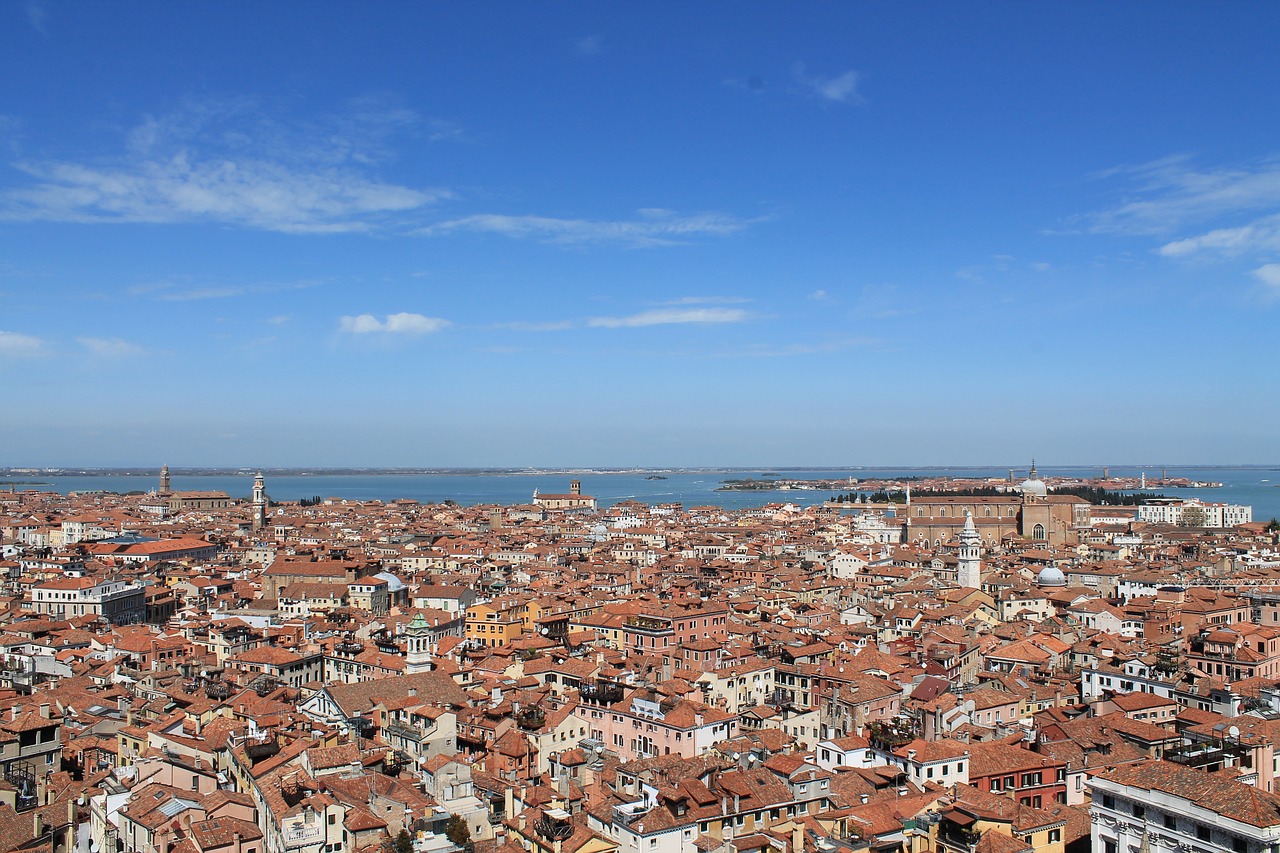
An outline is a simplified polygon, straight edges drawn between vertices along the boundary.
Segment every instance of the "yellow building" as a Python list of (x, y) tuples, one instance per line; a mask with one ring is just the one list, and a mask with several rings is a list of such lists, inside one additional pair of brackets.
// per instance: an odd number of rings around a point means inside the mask
[(522, 614), (522, 604), (513, 600), (474, 604), (467, 608), (465, 618), (466, 637), (468, 641), (478, 641), (484, 645), (494, 647), (500, 646), (519, 637), (524, 632), (524, 620)]

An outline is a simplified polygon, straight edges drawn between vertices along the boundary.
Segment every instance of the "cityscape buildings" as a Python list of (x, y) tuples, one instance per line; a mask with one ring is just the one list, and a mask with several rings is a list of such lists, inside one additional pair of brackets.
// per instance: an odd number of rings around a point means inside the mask
[(537, 491), (532, 504), (463, 506), (412, 501), (272, 501), (262, 472), (245, 481), (245, 498), (179, 500), (166, 466), (154, 494), (64, 494), (15, 487), (0, 506), (0, 545), (6, 588), (1, 617), (1, 849), (61, 853), (344, 853), (410, 847), (417, 851), (707, 851), (1060, 852), (1144, 849), (1271, 851), (1280, 838), (1275, 759), (1280, 733), (1280, 575), (1280, 531), (1274, 523), (1145, 520), (1140, 505), (1119, 524), (1114, 510), (1077, 498), (1061, 502), (1034, 472), (1000, 500), (912, 495), (899, 505), (836, 501), (808, 508), (777, 502), (741, 510), (623, 501), (603, 509), (574, 482), (567, 493)]

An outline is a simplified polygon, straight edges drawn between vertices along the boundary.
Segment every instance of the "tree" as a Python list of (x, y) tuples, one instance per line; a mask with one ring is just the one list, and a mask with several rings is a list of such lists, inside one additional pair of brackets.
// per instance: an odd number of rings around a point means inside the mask
[(445, 822), (445, 832), (446, 836), (450, 842), (460, 847), (466, 847), (470, 842), (470, 833), (468, 824), (461, 816), (454, 814)]
[(394, 853), (412, 853), (413, 849), (412, 838), (407, 829), (402, 829), (396, 837), (394, 843)]

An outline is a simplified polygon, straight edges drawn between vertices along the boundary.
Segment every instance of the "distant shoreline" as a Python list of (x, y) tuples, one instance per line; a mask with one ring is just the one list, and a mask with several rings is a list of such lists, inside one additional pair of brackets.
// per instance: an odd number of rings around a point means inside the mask
[[(535, 476), (597, 476), (696, 473), (786, 472), (790, 471), (850, 473), (893, 470), (908, 472), (1003, 470), (1009, 466), (943, 465), (864, 465), (860, 466), (688, 466), (648, 467), (431, 467), (412, 468), (384, 467), (273, 467), (261, 469), (265, 476)], [(158, 477), (159, 467), (33, 467), (0, 468), (0, 477), (39, 476), (43, 478), (86, 477)], [(1148, 466), (1111, 463), (1110, 468), (1157, 471), (1163, 468), (1230, 470), (1280, 470), (1280, 463), (1263, 463), (1240, 465), (1156, 465)], [(259, 469), (238, 467), (171, 467), (172, 476), (253, 476)], [(1045, 466), (1046, 473), (1059, 469), (1104, 469), (1104, 465), (1064, 465)], [(3, 485), (49, 485), (47, 480), (0, 480)]]

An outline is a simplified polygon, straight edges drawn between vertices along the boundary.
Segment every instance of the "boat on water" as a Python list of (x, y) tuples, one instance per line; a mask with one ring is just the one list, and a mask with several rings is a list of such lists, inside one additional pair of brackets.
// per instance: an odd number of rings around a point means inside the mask
[(647, 480), (666, 480), (667, 478), (666, 476), (653, 474), (654, 475), (649, 475), (644, 478)]

